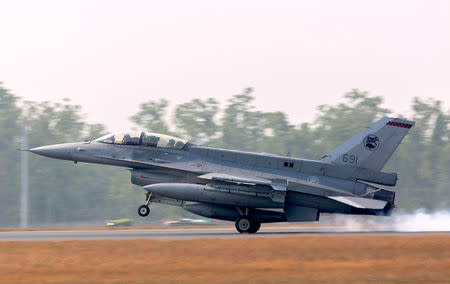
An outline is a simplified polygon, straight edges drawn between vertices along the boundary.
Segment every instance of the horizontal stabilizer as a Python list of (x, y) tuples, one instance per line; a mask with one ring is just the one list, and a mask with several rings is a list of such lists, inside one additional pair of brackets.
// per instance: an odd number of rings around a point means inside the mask
[(328, 196), (328, 198), (335, 200), (342, 203), (346, 204), (355, 208), (366, 209), (384, 209), (386, 205), (389, 202), (385, 201), (379, 200), (360, 197), (354, 196)]
[(260, 185), (267, 185), (271, 187), (275, 190), (282, 191), (286, 191), (287, 187), (287, 180), (273, 180), (251, 177), (242, 177), (219, 173), (210, 173), (199, 176), (198, 178), (212, 180), (239, 184)]

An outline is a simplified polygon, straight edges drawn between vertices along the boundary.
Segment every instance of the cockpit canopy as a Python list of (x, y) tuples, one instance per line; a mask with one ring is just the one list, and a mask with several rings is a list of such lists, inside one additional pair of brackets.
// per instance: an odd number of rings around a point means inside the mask
[(110, 144), (131, 145), (139, 145), (153, 147), (169, 148), (181, 150), (186, 145), (187, 141), (183, 139), (161, 134), (155, 133), (147, 133), (143, 131), (125, 131), (121, 132), (117, 132), (105, 135), (93, 141)]

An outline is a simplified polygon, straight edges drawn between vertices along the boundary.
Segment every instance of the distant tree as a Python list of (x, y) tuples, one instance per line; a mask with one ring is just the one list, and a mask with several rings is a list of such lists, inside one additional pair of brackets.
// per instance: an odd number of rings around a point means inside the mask
[(90, 141), (100, 137), (107, 134), (106, 128), (104, 125), (100, 124), (90, 124), (92, 125), (87, 125), (86, 135), (84, 135), (84, 139), (82, 140), (86, 140)]
[(319, 113), (314, 123), (316, 129), (318, 142), (323, 147), (324, 153), (317, 153), (319, 159), (321, 154), (325, 154), (344, 142), (378, 119), (390, 113), (388, 109), (381, 107), (383, 101), (382, 97), (376, 96), (372, 97), (368, 95), (368, 92), (361, 91), (357, 89), (354, 89), (344, 95), (345, 102), (333, 106), (329, 105), (320, 105), (318, 108)]
[(450, 195), (447, 189), (450, 181), (448, 171), (450, 164), (450, 155), (448, 141), (449, 123), (448, 116), (442, 111), (442, 103), (431, 99), (426, 101), (416, 98), (414, 98), (412, 106), (413, 113), (411, 119), (417, 123), (411, 130), (384, 169), (388, 171), (398, 172), (399, 176), (398, 184), (396, 188), (398, 204), (400, 208), (411, 210), (419, 208), (433, 209), (434, 208), (444, 208), (450, 206)]
[(311, 127), (310, 123), (302, 123), (302, 124), (290, 130), (289, 133), (283, 136), (279, 136), (279, 140), (285, 145), (280, 153), (274, 152), (275, 153), (284, 155), (289, 154), (294, 157), (300, 157), (310, 159), (317, 158), (318, 153), (323, 153), (324, 151), (323, 147), (319, 147), (321, 146), (316, 143), (316, 138), (317, 134), (315, 129)]
[[(247, 87), (242, 93), (234, 95), (222, 109), (214, 99), (195, 99), (176, 106), (173, 116), (177, 132), (187, 136), (204, 140), (206, 145), (218, 147), (259, 152), (267, 152), (304, 158), (317, 159), (391, 111), (382, 107), (383, 98), (355, 89), (345, 94), (340, 104), (318, 106), (319, 113), (313, 123), (291, 124), (284, 112), (265, 112), (255, 109), (253, 103), (255, 99), (253, 89)], [(76, 164), (30, 155), (30, 217), (32, 225), (79, 222), (102, 222), (106, 219), (117, 218), (137, 218), (138, 222), (147, 222), (136, 217), (136, 207), (144, 201), (142, 189), (129, 183), (129, 171), (119, 168), (80, 163)], [(108, 132), (103, 124), (86, 124), (81, 113), (81, 107), (64, 100), (60, 103), (38, 102), (23, 102), (0, 84), (0, 142), (0, 219), (0, 226), (11, 226), (19, 224), (20, 168), (20, 152), (15, 149), (20, 147), (23, 121), (27, 120), (30, 124), (29, 143), (31, 147), (51, 144), (94, 139)], [(397, 204), (401, 209), (413, 210), (419, 208), (436, 209), (450, 207), (450, 176), (448, 172), (450, 165), (450, 110), (443, 110), (443, 102), (431, 99), (425, 100), (417, 98), (412, 103), (412, 113), (409, 117), (417, 122), (383, 170), (399, 173), (398, 185), (395, 189), (397, 194)], [(162, 99), (141, 104), (138, 113), (131, 117), (132, 121), (142, 127), (155, 132), (170, 133), (167, 120), (168, 101)], [(181, 210), (171, 209), (164, 205), (153, 204), (152, 220), (188, 215)]]
[(194, 138), (200, 138), (204, 139), (210, 137), (214, 137), (218, 131), (218, 127), (215, 121), (215, 117), (219, 111), (218, 102), (212, 98), (205, 99), (207, 100), (195, 99), (186, 103), (178, 105), (175, 110), (174, 121), (177, 128), (181, 134)]
[(151, 101), (144, 103), (140, 104), (140, 108), (139, 112), (131, 117), (131, 120), (138, 125), (152, 132), (163, 133), (168, 133), (169, 129), (167, 123), (165, 119), (167, 113), (167, 109), (169, 102), (165, 99), (161, 99), (157, 101)]
[(222, 147), (231, 148), (242, 150), (260, 151), (260, 143), (261, 143), (265, 133), (265, 126), (264, 114), (263, 112), (254, 110), (254, 106), (252, 104), (255, 98), (252, 94), (254, 89), (250, 88), (245, 88), (243, 93), (235, 95), (229, 100), (222, 119), (222, 135), (216, 143)]
[(18, 98), (5, 88), (0, 81), (0, 84), (0, 169), (0, 206), (1, 210), (0, 219), (0, 226), (10, 226), (19, 223), (19, 195), (16, 193), (20, 192), (20, 152), (15, 150), (20, 147), (20, 139), (23, 129), (21, 121), (21, 110), (17, 104)]
[[(120, 168), (105, 167), (100, 165), (96, 165), (79, 163), (76, 165), (72, 163), (40, 157), (35, 155), (30, 155), (30, 201), (31, 211), (30, 217), (32, 225), (78, 222), (101, 222), (112, 217), (134, 217), (136, 206), (123, 207), (122, 204), (137, 204), (137, 192), (135, 187), (129, 183), (129, 172)], [(87, 140), (99, 137), (106, 132), (104, 126), (100, 124), (91, 125), (84, 122), (81, 113), (81, 108), (76, 105), (72, 105), (68, 99), (62, 102), (54, 104), (46, 102), (40, 103), (26, 103), (27, 109), (25, 117), (31, 125), (30, 142), (30, 147), (59, 143)], [(113, 196), (111, 192), (117, 192)], [(120, 198), (120, 202), (115, 201)]]

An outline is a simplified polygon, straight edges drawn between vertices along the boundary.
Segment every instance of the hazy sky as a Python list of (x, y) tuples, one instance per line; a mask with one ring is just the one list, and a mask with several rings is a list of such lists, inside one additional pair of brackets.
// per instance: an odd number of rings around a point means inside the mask
[(268, 111), (279, 110), (287, 112), (291, 121), (295, 123), (313, 120), (318, 105), (336, 103), (346, 91), (356, 88), (385, 97), (385, 105), (399, 113), (407, 113), (413, 97), (433, 97), (444, 101), (448, 109), (450, 98), (450, 1), (182, 1), (4, 1), (0, 2), (0, 81), (14, 93), (28, 100), (57, 102), (66, 97), (83, 106), (88, 121), (104, 123), (111, 130), (132, 127), (128, 118), (137, 112), (139, 103), (165, 97), (174, 104), (185, 102), (193, 98), (213, 97), (223, 102), (246, 87), (255, 87), (256, 105), (259, 109)]

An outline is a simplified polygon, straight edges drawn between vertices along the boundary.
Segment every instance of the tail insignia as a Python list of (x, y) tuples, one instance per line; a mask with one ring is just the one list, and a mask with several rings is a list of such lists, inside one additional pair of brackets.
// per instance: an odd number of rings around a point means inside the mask
[(363, 141), (365, 148), (372, 151), (378, 148), (380, 144), (380, 140), (379, 139), (376, 135), (372, 134), (370, 134), (366, 136)]

